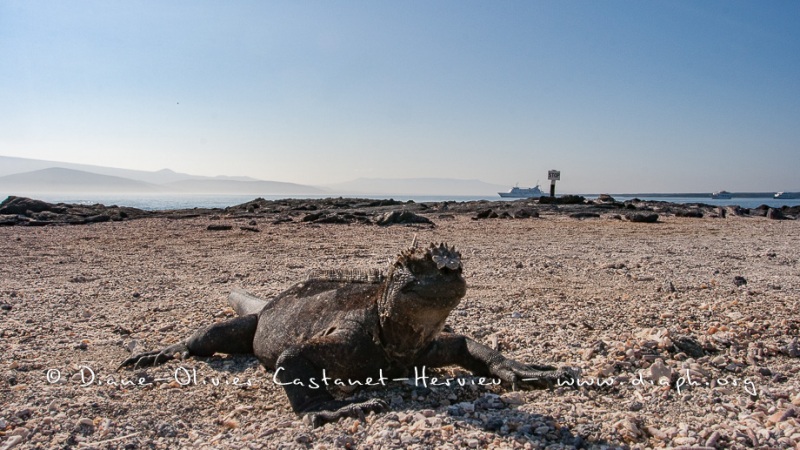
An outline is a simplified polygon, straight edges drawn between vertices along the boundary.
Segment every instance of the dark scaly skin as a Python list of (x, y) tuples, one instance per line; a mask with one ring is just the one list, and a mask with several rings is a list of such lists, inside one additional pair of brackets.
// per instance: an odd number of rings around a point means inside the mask
[(573, 369), (524, 364), (506, 358), (498, 352), (467, 337), (442, 330), (449, 312), (457, 306), (466, 291), (460, 255), (455, 249), (431, 244), (428, 248), (412, 247), (399, 255), (385, 276), (375, 271), (359, 273), (329, 271), (300, 283), (269, 300), (261, 301), (245, 293), (232, 293), (230, 300), (237, 311), (245, 313), (260, 309), (259, 314), (248, 314), (201, 329), (185, 341), (157, 351), (140, 354), (127, 359), (120, 366), (140, 367), (159, 364), (179, 356), (209, 356), (215, 353), (253, 353), (266, 369), (276, 371), (275, 379), (282, 383), (293, 410), (299, 414), (307, 414), (314, 427), (347, 416), (361, 416), (386, 409), (387, 404), (378, 398), (356, 403), (338, 401), (323, 387), (323, 373), (329, 379), (377, 381), (381, 374), (389, 379), (407, 374), (415, 367), (436, 367), (458, 365), (477, 374), (499, 378), (515, 387), (542, 388), (551, 386), (561, 379), (568, 380), (576, 375)]

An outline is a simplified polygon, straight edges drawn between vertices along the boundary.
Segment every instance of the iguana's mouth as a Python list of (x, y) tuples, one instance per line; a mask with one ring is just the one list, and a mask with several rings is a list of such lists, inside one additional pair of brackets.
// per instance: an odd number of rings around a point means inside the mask
[(432, 301), (439, 306), (452, 305), (453, 308), (466, 293), (466, 282), (462, 276), (456, 271), (446, 269), (441, 272), (452, 272), (445, 276), (417, 279), (409, 285), (409, 290), (414, 292), (418, 296), (428, 301)]

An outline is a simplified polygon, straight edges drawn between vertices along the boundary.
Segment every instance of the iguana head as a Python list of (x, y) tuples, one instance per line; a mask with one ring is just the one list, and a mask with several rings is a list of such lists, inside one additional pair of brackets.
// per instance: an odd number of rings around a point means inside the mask
[(463, 269), (460, 253), (443, 243), (438, 245), (432, 244), (426, 248), (421, 248), (413, 244), (411, 248), (404, 251), (397, 257), (389, 271), (390, 282), (400, 285), (400, 295), (417, 298), (421, 302), (420, 307), (443, 308), (453, 309), (466, 293), (466, 283), (462, 275)]
[(420, 248), (413, 244), (410, 248), (402, 252), (392, 264), (387, 275), (386, 286), (378, 306), (380, 319), (380, 341), (388, 357), (393, 360), (403, 363), (409, 362), (440, 333), (451, 310), (456, 307), (466, 292), (466, 283), (462, 275), (462, 268), (461, 256), (455, 249), (444, 244), (432, 244), (426, 248)]

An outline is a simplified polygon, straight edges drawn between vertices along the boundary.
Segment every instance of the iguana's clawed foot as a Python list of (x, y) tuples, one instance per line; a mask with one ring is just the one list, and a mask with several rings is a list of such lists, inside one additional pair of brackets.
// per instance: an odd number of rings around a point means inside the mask
[(357, 417), (363, 422), (366, 415), (371, 412), (382, 412), (388, 408), (388, 404), (384, 400), (378, 399), (371, 399), (363, 402), (346, 404), (337, 408), (342, 402), (330, 402), (331, 406), (338, 409), (327, 410), (324, 405), (321, 410), (307, 414), (304, 419), (314, 428), (324, 425), (326, 423), (333, 422), (345, 417)]
[(178, 343), (167, 347), (159, 351), (144, 352), (129, 358), (121, 363), (117, 370), (127, 366), (132, 366), (134, 370), (139, 368), (161, 364), (173, 359), (175, 354), (179, 354), (181, 359), (183, 359), (189, 355), (189, 351), (185, 343)]
[(513, 360), (507, 359), (493, 369), (493, 373), (503, 380), (511, 383), (514, 390), (519, 388), (538, 389), (544, 389), (563, 384), (572, 385), (571, 381), (576, 379), (579, 375), (579, 369), (568, 367), (557, 368), (552, 366), (540, 365), (525, 365)]

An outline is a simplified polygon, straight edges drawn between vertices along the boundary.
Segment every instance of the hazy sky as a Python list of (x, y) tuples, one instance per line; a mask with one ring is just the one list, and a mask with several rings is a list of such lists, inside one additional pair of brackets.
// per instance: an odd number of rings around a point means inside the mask
[(0, 155), (67, 161), (146, 170), (170, 169), (201, 175), (245, 175), (263, 179), (311, 184), (335, 183), (361, 177), (439, 177), (477, 179), (502, 185), (545, 183), (548, 168), (562, 170), (561, 192), (800, 190), (800, 2), (796, 1), (309, 1), (4, 1), (0, 1)]

